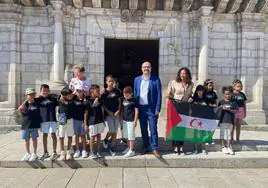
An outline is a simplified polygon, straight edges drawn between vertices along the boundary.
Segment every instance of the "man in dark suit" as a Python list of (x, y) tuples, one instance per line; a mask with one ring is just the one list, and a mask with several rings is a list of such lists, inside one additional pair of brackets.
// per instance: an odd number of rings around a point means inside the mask
[(148, 123), (149, 121), (149, 125), (151, 136), (151, 146), (153, 151), (153, 155), (158, 158), (162, 157), (158, 150), (158, 139), (157, 124), (158, 118), (161, 108), (162, 97), (161, 84), (159, 77), (151, 75), (151, 62), (144, 62), (142, 65), (142, 75), (135, 78), (134, 85), (134, 96), (138, 104), (139, 112), (139, 118), (143, 143), (143, 150), (142, 154), (147, 154), (149, 146)]

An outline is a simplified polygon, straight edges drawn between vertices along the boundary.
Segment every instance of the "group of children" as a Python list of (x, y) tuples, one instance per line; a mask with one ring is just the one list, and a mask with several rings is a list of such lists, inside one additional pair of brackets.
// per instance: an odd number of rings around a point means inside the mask
[[(43, 154), (38, 158), (42, 160), (51, 157), (52, 161), (59, 157), (59, 160), (68, 160), (82, 156), (84, 158), (88, 157), (88, 153), (86, 149), (86, 136), (89, 135), (90, 158), (94, 159), (102, 157), (100, 152), (101, 146), (101, 135), (104, 131), (106, 124), (108, 125), (108, 132), (103, 143), (103, 148), (108, 149), (112, 156), (116, 155), (115, 149), (115, 145), (118, 129), (121, 124), (124, 138), (128, 138), (129, 142), (128, 147), (123, 151), (124, 157), (130, 157), (135, 156), (134, 146), (135, 140), (135, 128), (137, 124), (138, 114), (138, 110), (135, 102), (133, 98), (133, 92), (131, 87), (125, 87), (122, 96), (120, 90), (115, 87), (114, 78), (110, 75), (106, 77), (107, 88), (101, 91), (99, 85), (93, 84), (90, 88), (90, 95), (86, 95), (84, 88), (78, 84), (74, 86), (72, 91), (70, 88), (63, 88), (59, 96), (49, 94), (49, 86), (45, 84), (41, 85), (40, 90), (40, 96), (37, 97), (35, 89), (31, 88), (27, 88), (25, 92), (26, 100), (20, 105), (18, 109), (21, 114), (22, 120), (22, 137), (25, 141), (25, 147), (26, 153), (22, 160), (25, 161), (35, 161), (37, 158), (37, 147), (38, 129), (40, 128), (43, 133)], [(53, 142), (53, 154), (49, 155), (47, 147), (47, 142), (48, 134), (51, 134)], [(60, 155), (57, 154), (57, 138), (56, 131), (58, 134), (60, 145)], [(33, 154), (30, 153), (30, 138), (33, 142)], [(67, 136), (68, 141), (67, 144), (67, 151), (65, 151), (64, 144), (64, 140)], [(58, 123), (56, 116), (56, 108), (58, 105)], [(74, 151), (72, 146), (73, 136), (75, 139)], [(82, 151), (80, 153), (80, 142)], [(111, 138), (111, 144), (109, 141)]]
[[(103, 148), (108, 149), (112, 156), (116, 155), (115, 148), (117, 133), (120, 126), (124, 138), (128, 138), (128, 147), (122, 152), (125, 157), (130, 157), (135, 156), (134, 146), (135, 142), (135, 127), (137, 126), (138, 112), (137, 105), (133, 97), (133, 93), (132, 88), (128, 86), (123, 89), (123, 96), (118, 88), (115, 87), (115, 79), (110, 75), (106, 77), (106, 87), (102, 92), (99, 85), (93, 84), (90, 88), (90, 95), (87, 95), (83, 87), (78, 84), (71, 88), (62, 88), (60, 96), (50, 94), (49, 86), (45, 84), (41, 85), (40, 90), (40, 96), (36, 97), (36, 91), (32, 88), (27, 88), (25, 92), (26, 100), (22, 103), (18, 109), (22, 116), (22, 137), (25, 141), (25, 147), (26, 153), (23, 158), (24, 161), (35, 161), (37, 158), (37, 147), (38, 129), (40, 128), (43, 133), (43, 154), (39, 157), (42, 161), (50, 156), (53, 161), (59, 157), (59, 160), (68, 160), (82, 156), (84, 158), (88, 157), (88, 153), (86, 149), (86, 134), (90, 137), (89, 141), (90, 157), (94, 159), (102, 157), (100, 152), (101, 146), (101, 133), (103, 133), (106, 125), (108, 126), (108, 131), (103, 141)], [(197, 104), (213, 106), (214, 107), (220, 107), (220, 136), (222, 147), (222, 152), (228, 154), (233, 154), (232, 145), (234, 130), (236, 130), (236, 139), (239, 143), (240, 135), (241, 120), (246, 116), (246, 97), (242, 90), (243, 86), (241, 80), (235, 80), (232, 86), (222, 87), (223, 99), (218, 102), (218, 98), (213, 86), (213, 81), (209, 79), (202, 85), (198, 85), (190, 102)], [(49, 155), (47, 145), (48, 134), (51, 134), (53, 146), (53, 154)], [(194, 153), (198, 153), (200, 147), (203, 153), (206, 153), (205, 146), (196, 144)], [(60, 145), (60, 155), (57, 154), (57, 129)], [(30, 153), (30, 138), (32, 139), (33, 145), (33, 154)], [(67, 137), (67, 151), (65, 151), (64, 142), (65, 137)], [(75, 138), (75, 150), (72, 149), (73, 137)], [(58, 105), (58, 121), (56, 117), (56, 108)], [(79, 143), (81, 143), (81, 153)]]
[[(233, 86), (224, 86), (222, 89), (223, 99), (218, 102), (218, 98), (214, 88), (213, 80), (207, 79), (204, 83), (204, 85), (198, 85), (190, 102), (197, 104), (206, 105), (214, 107), (219, 107), (217, 112), (220, 123), (219, 122), (220, 130), (220, 136), (222, 149), (221, 149), (223, 153), (233, 155), (234, 153), (232, 147), (232, 143), (234, 139), (234, 129), (236, 132), (236, 142), (239, 142), (240, 138), (240, 134), (241, 122), (246, 116), (246, 99), (247, 101), (246, 95), (242, 92), (243, 86), (241, 81), (237, 79), (233, 81)], [(198, 147), (202, 148), (202, 153), (208, 153), (205, 149), (205, 145), (201, 144), (195, 144), (195, 149), (194, 153), (197, 154), (199, 149)]]

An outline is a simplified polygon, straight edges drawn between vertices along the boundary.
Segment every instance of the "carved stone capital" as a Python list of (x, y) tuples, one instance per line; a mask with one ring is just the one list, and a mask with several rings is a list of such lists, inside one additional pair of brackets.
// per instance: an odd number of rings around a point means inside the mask
[(243, 1), (244, 3), (243, 7), (244, 5), (244, 12), (249, 13), (253, 12), (254, 10), (255, 12), (255, 7), (258, 1), (259, 0), (245, 0)]
[(138, 0), (129, 0), (129, 9), (137, 9), (138, 7)]
[(46, 5), (45, 0), (35, 0), (35, 5), (42, 7)]
[(61, 1), (51, 1), (52, 7), (53, 7), (52, 14), (53, 18), (54, 16), (54, 21), (57, 22), (62, 22), (63, 20), (63, 9), (65, 4)]
[(256, 6), (257, 11), (261, 13), (267, 14), (268, 12), (268, 0), (261, 0), (263, 1), (259, 1)]
[(202, 0), (202, 6), (212, 6), (212, 0)]
[(119, 7), (119, 0), (111, 0), (111, 8), (116, 9), (120, 8)]
[(30, 0), (20, 0), (23, 5), (26, 6), (32, 6), (32, 4)]
[(85, 1), (81, 0), (73, 0), (74, 7), (77, 8), (83, 8), (83, 2)]
[(92, 0), (93, 9), (94, 8), (101, 8), (101, 0)]
[(182, 12), (188, 12), (192, 6), (194, 1), (195, 0), (183, 0), (182, 3), (181, 8), (182, 6)]
[(174, 1), (175, 0), (164, 0), (164, 10), (165, 10), (169, 11), (173, 9)]
[(226, 10), (227, 5), (229, 1), (230, 0), (219, 0), (215, 3), (217, 3), (216, 8), (216, 12), (219, 13), (224, 13)]
[(210, 11), (214, 8), (211, 6), (201, 6), (199, 10), (199, 11), (202, 17), (203, 16), (209, 16), (210, 15), (212, 11)]
[(156, 6), (156, 0), (147, 0), (147, 9), (150, 10), (154, 10)]
[(230, 4), (229, 7), (230, 5), (228, 13), (234, 14), (235, 13), (239, 10), (240, 6), (241, 6), (242, 0), (233, 0), (228, 4)]
[(145, 12), (141, 10), (125, 10), (127, 9), (121, 11), (121, 21), (124, 22), (135, 22), (140, 23), (144, 22), (145, 16)]
[(203, 16), (200, 18), (200, 22), (201, 26), (206, 26), (210, 28), (212, 28), (212, 17), (210, 16)]

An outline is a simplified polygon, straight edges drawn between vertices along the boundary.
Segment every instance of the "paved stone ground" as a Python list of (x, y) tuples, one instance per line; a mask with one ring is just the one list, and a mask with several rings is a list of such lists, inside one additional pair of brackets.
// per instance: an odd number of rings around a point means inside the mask
[(178, 187), (183, 188), (194, 188), (198, 187), (203, 188), (234, 188), (266, 188), (268, 183), (268, 169), (207, 169), (163, 168), (107, 168), (75, 169), (18, 169), (0, 168), (0, 188), (11, 187), (16, 187), (21, 188), (25, 187), (29, 188), (36, 187), (58, 187), (56, 188), (67, 187), (69, 188), (74, 187), (105, 188), (150, 188), (164, 188), (162, 187), (174, 188)]

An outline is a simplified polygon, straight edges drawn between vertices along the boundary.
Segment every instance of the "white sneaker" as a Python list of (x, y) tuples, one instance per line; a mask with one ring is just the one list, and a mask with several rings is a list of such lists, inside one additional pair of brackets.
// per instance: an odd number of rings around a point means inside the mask
[(72, 158), (71, 152), (69, 151), (67, 151), (66, 158), (66, 160), (71, 160)]
[(98, 151), (96, 154), (98, 158), (102, 158), (103, 157)]
[(26, 153), (22, 159), (22, 161), (29, 161), (30, 157), (31, 159), (31, 154), (30, 153)]
[(76, 150), (73, 156), (74, 158), (78, 158), (80, 155), (80, 150)]
[(131, 150), (130, 150), (123, 156), (127, 158), (135, 156), (135, 151)]
[(196, 155), (198, 154), (198, 150), (196, 148), (194, 151), (195, 156)]
[(31, 157), (29, 159), (30, 162), (32, 162), (36, 160), (37, 159), (37, 155), (35, 154), (31, 154)]
[(82, 153), (82, 158), (87, 158), (88, 156), (88, 155), (87, 151), (83, 150)]
[(204, 149), (202, 149), (202, 153), (206, 155), (208, 154), (206, 150)]
[(61, 151), (60, 154), (59, 160), (63, 161), (63, 159), (64, 161), (66, 157), (65, 152), (66, 151)]
[(230, 147), (227, 148), (229, 154), (232, 155), (234, 155), (233, 149)]
[(107, 149), (108, 147), (108, 140), (104, 140), (103, 143), (103, 148)]
[(109, 151), (111, 155), (111, 156), (115, 156), (116, 154), (115, 150), (112, 146), (111, 148), (110, 146)]
[(226, 147), (222, 147), (221, 151), (225, 154), (229, 154), (229, 152), (227, 148)]
[(124, 155), (128, 153), (129, 149), (130, 148), (126, 148), (122, 153)]
[(90, 157), (92, 158), (90, 159), (97, 159), (99, 157), (94, 153), (95, 152), (91, 153)]

